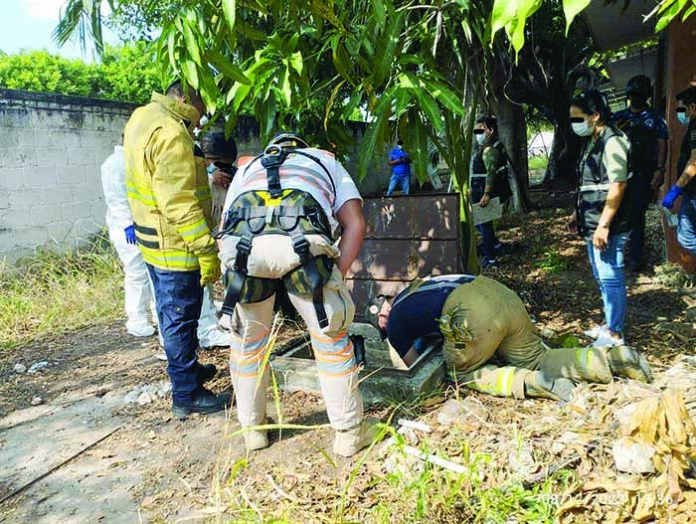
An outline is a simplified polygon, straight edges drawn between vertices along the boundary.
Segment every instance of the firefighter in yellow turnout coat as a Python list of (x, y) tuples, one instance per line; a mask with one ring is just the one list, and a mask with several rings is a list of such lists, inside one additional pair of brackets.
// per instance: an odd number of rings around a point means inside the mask
[(198, 94), (178, 81), (168, 87), (166, 95), (154, 93), (149, 104), (136, 110), (127, 124), (124, 135), (127, 193), (134, 224), (138, 246), (141, 251), (154, 287), (160, 329), (163, 336), (173, 394), (173, 411), (176, 416), (185, 416), (194, 412), (211, 412), (223, 410), (230, 395), (215, 395), (201, 385), (217, 372), (212, 364), (204, 366), (198, 363), (196, 356), (198, 344), (196, 329), (202, 303), (203, 285), (214, 282), (220, 278), (220, 267), (215, 242), (212, 236), (211, 197), (203, 154), (194, 144), (192, 132), (205, 108)]

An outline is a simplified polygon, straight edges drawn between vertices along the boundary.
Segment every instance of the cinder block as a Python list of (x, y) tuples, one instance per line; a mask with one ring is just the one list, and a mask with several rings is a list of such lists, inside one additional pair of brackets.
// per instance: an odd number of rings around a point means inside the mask
[(33, 225), (43, 225), (63, 221), (62, 204), (42, 204), (39, 206), (32, 208), (28, 220)]
[(10, 208), (0, 213), (0, 217), (1, 223), (3, 228), (17, 229), (26, 227), (28, 226), (27, 217), (28, 214), (26, 209), (16, 209)]
[(80, 147), (82, 148), (68, 148), (67, 152), (68, 160), (67, 165), (76, 165), (83, 166), (88, 164), (92, 162), (93, 157), (93, 153), (87, 148)]
[(9, 192), (9, 200), (11, 208), (17, 210), (23, 210), (28, 213), (30, 208), (32, 208), (43, 205), (44, 201), (43, 200), (45, 191), (24, 188), (22, 189), (17, 189)]
[(78, 240), (83, 242), (89, 240), (90, 237), (101, 230), (101, 226), (95, 221), (91, 219), (77, 219), (73, 224), (74, 238)]
[(7, 109), (0, 109), (0, 127), (5, 128), (25, 128), (30, 127), (32, 120), (32, 113), (34, 112), (24, 108), (11, 108)]
[(47, 204), (61, 204), (73, 201), (75, 197), (75, 190), (71, 187), (67, 187), (59, 183), (57, 186), (46, 192), (44, 196), (44, 202)]
[(79, 202), (69, 202), (61, 204), (61, 212), (63, 220), (73, 222), (79, 219), (86, 219), (90, 218), (91, 210), (89, 204), (80, 200)]
[(3, 149), (8, 148), (12, 148), (19, 147), (23, 144), (21, 142), (23, 134), (23, 129), (19, 128), (3, 127), (5, 128), (1, 128), (0, 139), (0, 145)]
[(17, 246), (19, 247), (31, 249), (45, 245), (50, 239), (47, 232), (47, 228), (44, 226), (32, 226), (19, 229), (15, 231)]
[(21, 168), (0, 168), (0, 179), (2, 182), (2, 188), (7, 191), (23, 188), (25, 185), (24, 170)]
[(30, 147), (26, 147), (8, 148), (4, 150), (4, 156), (3, 165), (7, 167), (37, 166), (36, 154), (33, 146)]
[(65, 244), (69, 239), (71, 237), (73, 228), (71, 222), (62, 221), (51, 223), (46, 226), (47, 234), (51, 241), (61, 246)]
[(68, 164), (68, 157), (66, 149), (57, 147), (49, 147), (41, 148), (37, 147), (36, 149), (37, 163), (39, 167), (51, 167), (64, 166)]
[(67, 185), (80, 186), (85, 183), (85, 169), (83, 166), (73, 165), (69, 165), (61, 168), (57, 168), (57, 175), (58, 185), (62, 187)]
[(17, 240), (15, 228), (3, 227), (0, 230), (0, 267), (2, 264), (2, 260), (4, 254), (8, 253), (15, 248)]

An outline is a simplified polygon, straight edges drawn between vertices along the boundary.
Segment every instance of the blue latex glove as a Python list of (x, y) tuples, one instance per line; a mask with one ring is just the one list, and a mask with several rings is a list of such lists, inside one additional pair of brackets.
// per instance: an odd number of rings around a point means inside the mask
[(669, 190), (669, 192), (665, 197), (662, 202), (663, 207), (668, 209), (672, 209), (674, 205), (676, 199), (683, 194), (683, 189), (675, 185)]
[(126, 240), (128, 244), (136, 245), (136, 237), (135, 232), (134, 225), (130, 225), (124, 229)]

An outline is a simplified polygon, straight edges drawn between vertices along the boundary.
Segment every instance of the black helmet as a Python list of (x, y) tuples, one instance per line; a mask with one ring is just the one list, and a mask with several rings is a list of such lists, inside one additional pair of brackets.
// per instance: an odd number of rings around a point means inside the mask
[(644, 75), (637, 75), (632, 78), (628, 81), (626, 85), (625, 90), (627, 96), (634, 95), (642, 95), (648, 98), (652, 95), (652, 87), (650, 79)]
[(366, 321), (379, 330), (383, 337), (386, 337), (386, 332), (379, 326), (379, 315), (385, 302), (392, 299), (394, 297), (387, 295), (380, 294), (368, 301), (365, 307), (364, 316)]
[(283, 145), (287, 147), (300, 148), (307, 148), (311, 146), (307, 143), (304, 139), (300, 138), (297, 134), (291, 133), (282, 133), (277, 135), (269, 142), (268, 146), (277, 145)]

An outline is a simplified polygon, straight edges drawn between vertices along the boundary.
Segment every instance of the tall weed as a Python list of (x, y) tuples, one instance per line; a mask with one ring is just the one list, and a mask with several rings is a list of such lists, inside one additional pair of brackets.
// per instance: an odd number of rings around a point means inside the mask
[(34, 340), (118, 318), (123, 310), (123, 275), (118, 259), (104, 236), (96, 236), (87, 247), (62, 254), (50, 249), (41, 249), (33, 256), (20, 260), (16, 267), (0, 266), (0, 351)]

